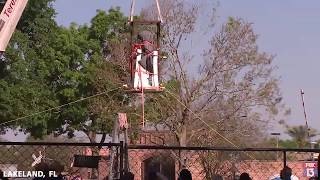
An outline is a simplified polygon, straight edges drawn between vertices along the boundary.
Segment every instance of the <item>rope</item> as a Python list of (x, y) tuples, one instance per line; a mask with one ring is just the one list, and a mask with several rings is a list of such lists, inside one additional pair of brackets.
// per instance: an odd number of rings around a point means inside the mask
[[(182, 102), (177, 98), (175, 94), (174, 94), (168, 90), (166, 88), (166, 92), (167, 92), (178, 102), (182, 105), (189, 111), (194, 115), (192, 116), (194, 116), (205, 124), (210, 130), (210, 131), (208, 132), (213, 131), (227, 142), (233, 146), (239, 149), (241, 148), (226, 137), (224, 136), (215, 129), (213, 127), (203, 120), (189, 108)], [(255, 160), (255, 158), (249, 154), (245, 152), (246, 155), (254, 160)]]
[(120, 87), (107, 91), (102, 92), (94, 95), (79, 99), (75, 101), (70, 102), (56, 107), (50, 108), (49, 109), (38, 112), (24, 116), (17, 118), (13, 120), (5, 121), (7, 122), (0, 123), (0, 126), (5, 125), (9, 123), (15, 122), (20, 120), (35, 116), (48, 112), (53, 111), (51, 110), (59, 109), (63, 107), (83, 101), (89, 99), (106, 94), (107, 93), (120, 89), (122, 87)]

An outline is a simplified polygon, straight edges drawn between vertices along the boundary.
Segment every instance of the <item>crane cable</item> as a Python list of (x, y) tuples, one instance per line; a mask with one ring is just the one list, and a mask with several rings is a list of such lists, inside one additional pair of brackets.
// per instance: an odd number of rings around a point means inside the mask
[[(131, 3), (130, 13), (129, 18), (128, 17), (129, 22), (133, 22), (133, 20), (135, 5), (136, 1), (134, 0), (132, 0)], [(158, 0), (155, 0), (157, 8), (158, 14), (158, 19), (162, 24), (163, 20), (161, 13), (160, 5)]]

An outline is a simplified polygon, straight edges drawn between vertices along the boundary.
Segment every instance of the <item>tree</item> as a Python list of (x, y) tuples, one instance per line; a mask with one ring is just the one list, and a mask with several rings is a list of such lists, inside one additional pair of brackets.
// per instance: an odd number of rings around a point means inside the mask
[(279, 147), (286, 148), (300, 148), (298, 147), (296, 142), (292, 140), (279, 140)]
[(54, 20), (54, 10), (50, 5), (53, 0), (38, 1), (40, 0), (31, 0), (26, 8), (6, 52), (1, 61), (1, 84), (6, 86), (0, 87), (5, 96), (1, 100), (1, 104), (6, 104), (5, 108), (1, 108), (1, 114), (6, 115), (1, 119), (1, 123), (6, 123), (1, 125), (2, 130), (6, 130), (6, 128), (18, 128), (20, 127), (27, 131), (31, 131), (36, 136), (40, 136), (46, 133), (45, 128), (46, 122), (50, 119), (50, 115), (44, 116), (40, 118), (38, 117), (31, 118), (23, 121), (15, 121), (8, 123), (7, 122), (16, 118), (37, 112), (56, 105), (57, 102), (46, 80), (48, 74), (48, 70), (47, 66), (50, 64), (52, 57), (52, 49), (48, 45), (53, 39), (55, 30), (58, 28)]
[(311, 138), (316, 136), (320, 133), (317, 132), (317, 130), (311, 128), (309, 131), (309, 137), (308, 134), (308, 128), (307, 130), (306, 126), (301, 125), (297, 126), (290, 126), (286, 125), (286, 133), (291, 137), (292, 141), (296, 144), (298, 148), (310, 147), (310, 142)]
[[(96, 16), (92, 19), (90, 27), (85, 26), (77, 28), (75, 27), (71, 28), (73, 32), (70, 32), (70, 36), (78, 35), (80, 36), (74, 38), (80, 48), (78, 52), (81, 57), (75, 59), (77, 60), (81, 58), (83, 63), (80, 63), (81, 70), (76, 70), (79, 66), (72, 70), (78, 72), (74, 78), (74, 82), (79, 82), (81, 83), (67, 89), (67, 93), (61, 99), (73, 98), (69, 100), (76, 100), (76, 98), (89, 96), (95, 94), (106, 92), (103, 96), (96, 97), (96, 98), (63, 110), (60, 118), (61, 122), (67, 120), (67, 128), (61, 129), (60, 133), (64, 133), (69, 132), (71, 136), (76, 130), (85, 132), (91, 142), (96, 142), (96, 133), (98, 132), (103, 133), (103, 137), (101, 140), (103, 143), (106, 134), (111, 132), (113, 121), (120, 107), (119, 106), (126, 101), (124, 94), (125, 93), (118, 88), (123, 86), (126, 73), (119, 64), (122, 62), (113, 58), (113, 51), (107, 50), (112, 48), (112, 45), (119, 42), (119, 36), (115, 36), (125, 30), (125, 20), (124, 16), (119, 9), (110, 9), (108, 13), (99, 10)], [(69, 94), (69, 92), (73, 92), (76, 88), (78, 92)], [(85, 42), (91, 42), (88, 47)], [(68, 51), (64, 53), (68, 55)]]
[[(190, 50), (183, 47), (186, 41), (195, 30), (198, 15), (199, 7), (190, 5), (186, 1), (180, 1), (165, 1), (163, 16), (165, 20), (163, 30), (163, 49), (168, 55), (167, 67), (165, 76), (169, 82), (176, 82), (175, 91), (170, 94), (174, 95), (178, 102), (172, 104), (170, 116), (166, 116), (159, 121), (167, 124), (177, 136), (177, 140), (181, 146), (185, 146), (194, 142), (193, 140), (203, 136), (207, 137), (210, 130), (202, 131), (203, 123), (215, 127), (219, 127), (219, 132), (234, 139), (240, 134), (254, 134), (253, 130), (262, 125), (265, 120), (262, 116), (263, 112), (272, 118), (279, 113), (281, 109), (281, 95), (278, 86), (278, 79), (272, 73), (275, 68), (272, 64), (273, 56), (263, 52), (260, 52), (256, 43), (258, 37), (254, 32), (251, 24), (241, 19), (230, 18), (212, 37), (210, 41), (210, 46), (200, 58), (196, 59), (190, 54)], [(200, 62), (199, 71), (196, 75), (192, 75), (188, 70), (187, 65), (196, 61)], [(145, 11), (143, 16), (152, 16), (150, 12)], [(213, 139), (217, 140), (218, 136), (214, 135)], [(161, 107), (167, 108), (162, 103)], [(202, 54), (199, 51), (194, 53)], [(212, 135), (218, 132), (211, 132)], [(154, 101), (158, 101), (155, 97)]]
[[(8, 49), (0, 64), (0, 102), (1, 130), (5, 130), (18, 128), (34, 137), (40, 138), (51, 133), (60, 134), (67, 134), (72, 138), (74, 131), (84, 131), (92, 143), (96, 141), (95, 136), (96, 132), (110, 133), (110, 125), (102, 126), (107, 120), (102, 120), (91, 107), (93, 100), (76, 103), (39, 114), (33, 114), (55, 107), (99, 93), (103, 90), (108, 91), (115, 87), (119, 87), (119, 80), (108, 79), (102, 87), (97, 76), (104, 69), (116, 74), (114, 77), (121, 77), (124, 70), (117, 65), (120, 61), (112, 62), (108, 59), (112, 45), (116, 46), (118, 34), (125, 30), (125, 16), (121, 13), (119, 8), (111, 9), (107, 13), (100, 10), (92, 20), (91, 26), (79, 26), (73, 23), (69, 28), (58, 27), (54, 19), (55, 12), (52, 6), (53, 0), (30, 0), (14, 35), (10, 42)], [(114, 96), (116, 92), (109, 92), (108, 96)]]
[(290, 139), (280, 139), (273, 137), (272, 138), (266, 137), (261, 143), (257, 144), (257, 147), (264, 148), (277, 148), (275, 147), (284, 148), (298, 148), (297, 143), (294, 141)]
[[(199, 15), (200, 7), (182, 0), (174, 1), (169, 0), (162, 4), (164, 24), (163, 29), (163, 49), (168, 55), (168, 59), (164, 64), (168, 67), (164, 70), (166, 79), (169, 84), (175, 82), (174, 90), (168, 88), (166, 93), (152, 98), (147, 106), (151, 106), (149, 112), (167, 112), (158, 116), (157, 122), (163, 123), (168, 126), (176, 137), (177, 144), (181, 146), (195, 145), (216, 146), (227, 146), (236, 147), (247, 146), (253, 142), (258, 142), (270, 120), (275, 119), (284, 109), (281, 99), (281, 95), (278, 85), (278, 78), (273, 75), (275, 67), (272, 63), (273, 56), (259, 50), (257, 43), (257, 35), (252, 28), (252, 24), (240, 19), (230, 17), (209, 39), (209, 47), (202, 53), (197, 51), (193, 54), (192, 50), (187, 48), (186, 44), (195, 31)], [(206, 172), (213, 175), (219, 169), (221, 162), (209, 160), (208, 155), (204, 155), (202, 160), (212, 164), (215, 169), (211, 169), (212, 173)], [(196, 74), (189, 71), (190, 63), (196, 63), (200, 65)], [(152, 7), (143, 12), (144, 17), (154, 17)], [(212, 157), (217, 156), (213, 153)]]

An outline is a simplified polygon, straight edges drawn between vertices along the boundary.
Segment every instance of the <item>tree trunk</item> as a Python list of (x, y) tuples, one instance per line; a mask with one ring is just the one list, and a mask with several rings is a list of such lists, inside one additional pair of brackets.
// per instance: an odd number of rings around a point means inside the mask
[[(87, 135), (89, 139), (90, 143), (96, 143), (96, 132), (90, 130), (87, 134)], [(98, 177), (98, 171), (96, 169), (92, 168), (91, 171), (91, 177), (88, 178), (92, 179), (97, 179)], [(92, 153), (93, 156), (100, 154), (98, 152), (98, 148), (94, 146), (91, 147)]]
[[(113, 171), (114, 167), (114, 163), (116, 159), (115, 160), (115, 155), (117, 150), (116, 147), (111, 147), (110, 155), (110, 159), (109, 174), (109, 180), (112, 180), (114, 177)], [(116, 118), (114, 121), (114, 125), (112, 133), (112, 143), (119, 143), (119, 126), (118, 121)]]
[[(187, 145), (187, 128), (185, 124), (183, 124), (181, 128), (181, 130), (179, 136), (179, 145), (182, 147), (186, 147)], [(184, 151), (179, 151), (179, 166), (180, 166), (179, 168), (181, 169), (186, 167), (186, 157)]]
[[(96, 132), (91, 130), (90, 130), (86, 133), (89, 139), (90, 143), (96, 143)], [(98, 177), (98, 171), (96, 169), (92, 168), (91, 171), (91, 177), (88, 177), (92, 179), (97, 179)], [(92, 151), (92, 155), (95, 156), (95, 155), (99, 155), (98, 148), (93, 146), (91, 147), (90, 147)], [(96, 121), (92, 120), (92, 124), (94, 127), (95, 122)]]
[(186, 147), (187, 145), (187, 128), (186, 124), (183, 124), (181, 128), (179, 143), (180, 146), (182, 147)]
[(89, 131), (88, 134), (87, 134), (90, 141), (90, 143), (96, 143), (96, 132), (92, 131)]
[(186, 147), (188, 143), (188, 139), (187, 135), (188, 136), (187, 132), (189, 119), (189, 113), (190, 115), (189, 109), (191, 108), (187, 108), (189, 106), (188, 103), (185, 106), (187, 107), (183, 109), (183, 110), (181, 114), (181, 120), (182, 124), (181, 127), (180, 138), (179, 142), (181, 147)]

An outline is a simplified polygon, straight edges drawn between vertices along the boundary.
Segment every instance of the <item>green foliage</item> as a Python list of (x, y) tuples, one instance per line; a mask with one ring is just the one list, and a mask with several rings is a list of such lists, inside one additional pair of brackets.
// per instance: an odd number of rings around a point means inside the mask
[[(30, 132), (33, 137), (40, 138), (53, 132), (60, 134), (67, 133), (71, 136), (75, 130), (98, 130), (95, 126), (102, 123), (96, 122), (88, 125), (88, 122), (97, 121), (102, 117), (94, 116), (91, 107), (93, 101), (84, 101), (52, 111), (33, 116), (28, 115), (39, 112), (89, 96), (99, 93), (103, 90), (109, 90), (119, 86), (118, 78), (127, 75), (115, 65), (111, 63), (107, 63), (105, 59), (105, 42), (111, 42), (116, 40), (119, 34), (125, 30), (125, 16), (121, 13), (119, 8), (115, 9), (110, 9), (107, 13), (103, 11), (98, 11), (97, 15), (92, 19), (92, 26), (79, 26), (75, 24), (71, 24), (68, 28), (58, 26), (54, 19), (55, 11), (52, 7), (53, 0), (30, 0), (4, 56), (0, 63), (0, 123), (6, 123), (0, 126), (3, 132), (6, 128), (20, 128), (26, 132)], [(102, 69), (114, 74), (112, 79), (110, 78), (103, 82), (99, 82), (98, 74)], [(6, 122), (25, 116), (28, 117), (9, 123)], [(121, 93), (115, 101), (122, 101)], [(105, 89), (98, 88), (97, 84), (105, 86)], [(103, 131), (110, 132), (111, 125)], [(112, 111), (108, 114), (116, 113)]]
[(117, 40), (119, 33), (126, 31), (125, 30), (125, 23), (127, 19), (125, 17), (121, 12), (119, 7), (115, 8), (111, 8), (108, 12), (108, 13), (102, 10), (98, 10), (96, 15), (91, 21), (92, 26), (90, 28), (91, 33), (90, 34), (91, 38), (96, 39), (100, 41), (100, 43), (104, 43), (108, 38), (109, 42), (111, 40)]
[(309, 148), (310, 146), (310, 140), (309, 137), (312, 138), (313, 137), (317, 136), (318, 134), (317, 130), (311, 128), (309, 131), (309, 136), (308, 138), (308, 128), (307, 130), (306, 126), (301, 125), (297, 126), (288, 126), (287, 124), (286, 128), (286, 132), (297, 145), (297, 147), (302, 148)]
[[(86, 97), (97, 93), (106, 92), (116, 88), (120, 86), (121, 82), (118, 77), (123, 77), (124, 73), (115, 65), (106, 61), (103, 53), (105, 47), (101, 40), (108, 41), (112, 41), (115, 37), (109, 34), (109, 28), (102, 28), (98, 22), (105, 23), (111, 23), (120, 21), (124, 19), (123, 15), (117, 10), (111, 9), (108, 14), (102, 11), (98, 11), (98, 14), (93, 18), (91, 27), (72, 24), (69, 28), (62, 29), (58, 34), (57, 45), (60, 61), (57, 61), (62, 71), (56, 70), (61, 74), (61, 78), (55, 84), (60, 102), (65, 103), (79, 99), (81, 97)], [(118, 108), (109, 109), (108, 114), (103, 116), (103, 111), (91, 107), (100, 103), (104, 96), (102, 96), (89, 101), (85, 101), (76, 104), (71, 107), (64, 108), (59, 115), (59, 122), (63, 122), (68, 125), (65, 129), (60, 128), (59, 133), (69, 133), (70, 137), (75, 130), (82, 130), (88, 133), (89, 131), (100, 132), (110, 132), (115, 114)], [(104, 102), (111, 102), (110, 107), (119, 107), (115, 104), (122, 101), (121, 93), (116, 95), (117, 91), (106, 94), (106, 96), (118, 97)], [(102, 106), (109, 106), (106, 103)], [(61, 128), (61, 123), (57, 123)]]
[[(49, 24), (39, 24), (45, 22), (50, 22), (50, 24), (55, 24), (54, 17), (56, 13), (54, 9), (52, 7), (52, 3), (56, 0), (29, 0), (28, 4), (21, 18), (17, 27), (18, 30), (20, 30), (24, 32), (32, 32), (32, 29), (36, 31), (43, 28), (44, 26)], [(33, 33), (32, 35), (37, 35)], [(51, 27), (46, 27), (49, 28)]]
[(146, 120), (151, 121), (157, 123), (162, 123), (170, 118), (172, 118), (176, 116), (176, 108), (178, 104), (177, 100), (172, 97), (173, 96), (168, 93), (174, 93), (175, 97), (176, 95), (177, 97), (180, 85), (181, 84), (177, 81), (175, 80), (171, 80), (163, 84), (165, 88), (164, 92), (152, 95), (148, 94), (148, 97), (146, 102), (145, 103), (145, 116)]
[[(6, 103), (7, 107), (1, 114), (6, 113), (5, 117), (1, 118), (1, 122), (6, 122), (11, 119), (13, 119), (44, 110), (50, 107), (57, 105), (58, 101), (55, 99), (55, 95), (53, 91), (51, 91), (49, 84), (46, 79), (50, 73), (48, 69), (50, 62), (53, 58), (52, 53), (53, 49), (49, 45), (53, 38), (54, 40), (54, 31), (58, 28), (54, 20), (54, 10), (48, 5), (53, 1), (43, 1), (31, 0), (28, 5), (16, 30), (7, 50), (1, 66), (1, 81), (6, 82), (6, 88), (1, 87), (1, 91), (5, 94), (5, 99), (1, 100), (2, 102)], [(51, 117), (50, 113), (41, 117), (27, 118), (20, 122), (17, 121), (9, 124), (4, 124), (7, 126), (2, 126), (4, 130), (6, 127), (21, 127), (26, 131), (32, 131), (33, 136), (41, 136), (47, 133), (48, 122)]]
[[(282, 122), (283, 125), (285, 125), (286, 131), (285, 131), (290, 137), (290, 139), (279, 139), (279, 141), (277, 143), (277, 139), (275, 138), (271, 138), (263, 141), (263, 144), (259, 145), (261, 147), (276, 147), (278, 143), (279, 148), (310, 148), (310, 143), (309, 139), (307, 135), (307, 129), (306, 127), (302, 125), (294, 126), (289, 126)], [(310, 129), (310, 138), (312, 138), (318, 135), (318, 132), (314, 129)]]
[(296, 142), (292, 140), (279, 140), (279, 147), (284, 148), (299, 148), (297, 142)]

